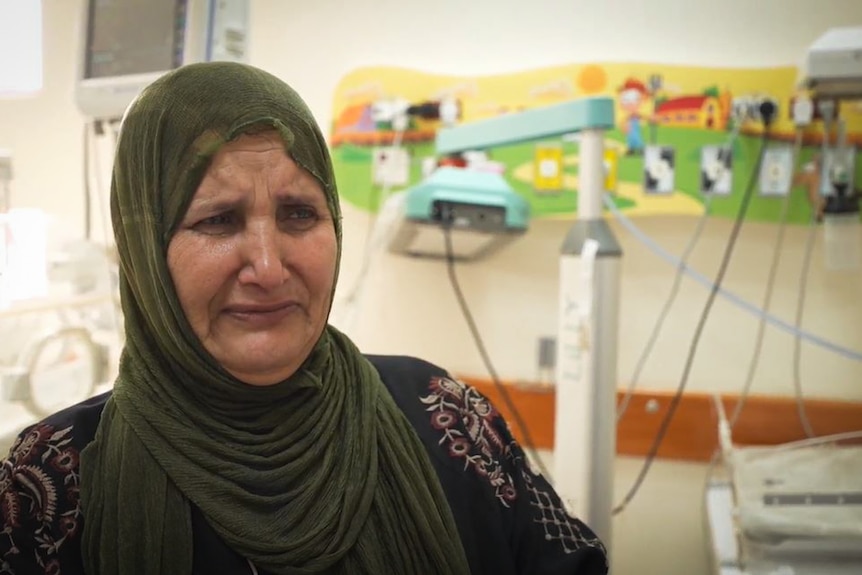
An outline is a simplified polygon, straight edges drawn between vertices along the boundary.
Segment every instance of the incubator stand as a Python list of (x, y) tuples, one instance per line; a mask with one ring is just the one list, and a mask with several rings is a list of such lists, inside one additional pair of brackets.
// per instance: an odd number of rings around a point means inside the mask
[(25, 427), (65, 407), (84, 400), (109, 388), (105, 382), (113, 381), (122, 334), (114, 280), (103, 248), (92, 245), (71, 250), (55, 256), (49, 267), (47, 293), (24, 299), (7, 301), (0, 306), (0, 439), (0, 458), (5, 453), (17, 434)]
[(713, 555), (713, 573), (719, 575), (846, 575), (862, 573), (862, 447), (821, 445), (795, 448), (769, 447), (734, 448), (724, 462), (724, 476), (713, 480), (706, 488), (706, 516)]

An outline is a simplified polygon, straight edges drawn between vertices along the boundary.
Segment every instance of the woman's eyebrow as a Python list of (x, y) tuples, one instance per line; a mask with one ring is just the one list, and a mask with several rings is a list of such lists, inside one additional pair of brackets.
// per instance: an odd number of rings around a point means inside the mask
[(188, 211), (218, 213), (235, 209), (243, 203), (242, 198), (206, 197), (194, 198), (189, 206)]

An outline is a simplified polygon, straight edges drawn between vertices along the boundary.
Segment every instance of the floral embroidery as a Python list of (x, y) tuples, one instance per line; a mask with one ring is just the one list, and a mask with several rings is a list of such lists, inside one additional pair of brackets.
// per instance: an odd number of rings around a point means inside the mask
[[(20, 436), (12, 447), (9, 457), (0, 464), (0, 549), (6, 550), (0, 558), (0, 574), (12, 572), (9, 563), (23, 552), (33, 552), (36, 560), (46, 574), (60, 574), (59, 548), (66, 540), (77, 535), (81, 524), (81, 511), (79, 497), (79, 451), (72, 445), (72, 426), (58, 430), (46, 424), (38, 424)], [(16, 529), (21, 529), (25, 536), (33, 538), (34, 550), (22, 550), (16, 542)]]
[(429, 394), (419, 399), (431, 414), (431, 426), (443, 433), (439, 443), (446, 447), (450, 456), (464, 461), (465, 469), (471, 468), (494, 488), (496, 497), (506, 508), (518, 497), (511, 475), (503, 468), (502, 463), (511, 448), (511, 443), (495, 428), (499, 415), (490, 402), (475, 389), (453, 379), (444, 377), (433, 377), (430, 383)]

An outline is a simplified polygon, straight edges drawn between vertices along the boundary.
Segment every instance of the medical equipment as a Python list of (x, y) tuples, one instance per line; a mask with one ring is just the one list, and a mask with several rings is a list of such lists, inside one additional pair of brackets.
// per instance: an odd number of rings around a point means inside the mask
[[(719, 439), (726, 477), (711, 480), (704, 495), (715, 557), (714, 571), (723, 575), (788, 573), (799, 574), (830, 574), (859, 573), (862, 569), (862, 497), (859, 480), (862, 469), (862, 447), (837, 444), (838, 440), (862, 438), (862, 431), (849, 437), (815, 438), (800, 403), (800, 416), (809, 439), (794, 444), (772, 447), (741, 447), (732, 445), (731, 427), (718, 401)], [(812, 99), (824, 124), (823, 148), (819, 162), (811, 167), (819, 174), (827, 269), (846, 269), (858, 265), (859, 233), (859, 195), (853, 191), (851, 179), (854, 152), (847, 146), (844, 126), (837, 113), (839, 101), (862, 98), (862, 27), (830, 29), (813, 43), (806, 55), (802, 85), (812, 90)], [(818, 205), (814, 205), (804, 267), (807, 271), (811, 242), (819, 220)], [(802, 110), (800, 127), (810, 122), (814, 110)], [(798, 396), (798, 341), (794, 362), (794, 377)], [(838, 128), (835, 146), (831, 146), (830, 135), (835, 122)], [(801, 296), (797, 313), (797, 329), (801, 315)], [(804, 294), (806, 270), (799, 291)]]
[[(859, 221), (859, 194), (855, 191), (852, 178), (854, 150), (847, 145), (844, 121), (838, 116), (839, 102), (862, 99), (862, 26), (829, 29), (808, 48), (802, 72), (802, 85), (812, 90), (824, 122), (824, 140), (822, 157), (820, 162), (821, 192), (825, 202), (822, 208), (824, 224), (824, 241), (827, 268), (834, 270), (858, 269), (860, 258), (860, 244), (862, 237)], [(838, 125), (835, 146), (830, 150), (829, 140), (833, 123)]]
[(529, 208), (527, 201), (513, 190), (500, 174), (448, 167), (440, 167), (418, 185), (407, 191), (400, 224), (391, 237), (390, 251), (407, 255), (430, 257), (446, 257), (446, 248), (439, 230), (445, 225), (452, 235), (455, 259), (476, 260), (498, 250), (526, 231), (528, 226)]
[(79, 108), (86, 117), (98, 119), (118, 119), (139, 92), (159, 76), (184, 64), (211, 60), (246, 61), (247, 52), (249, 0), (87, 0), (84, 5), (80, 60), (76, 88), (76, 97)]
[[(116, 320), (116, 294), (108, 288), (115, 283), (100, 276), (108, 269), (106, 263), (77, 249), (64, 261), (56, 260), (49, 267), (51, 294), (18, 301), (0, 309), (0, 341), (4, 342), (0, 355), (0, 400), (22, 404), (33, 417), (42, 418), (62, 408), (89, 398), (98, 386), (108, 380), (112, 357), (118, 348), (121, 337)], [(9, 431), (0, 427), (0, 436)], [(10, 407), (0, 404), (0, 412)], [(4, 424), (11, 423), (0, 417)]]
[(825, 256), (827, 268), (833, 270), (853, 270), (859, 266), (861, 241), (859, 215), (860, 194), (855, 190), (853, 177), (855, 170), (855, 151), (847, 145), (844, 121), (839, 120), (835, 147), (824, 154), (821, 162), (824, 203), (823, 207)]
[(808, 49), (801, 71), (805, 86), (815, 91), (818, 97), (824, 99), (849, 99), (862, 97), (862, 26), (833, 28), (826, 31)]
[(4, 426), (24, 424), (12, 415), (16, 404), (23, 405), (30, 416), (44, 417), (63, 407), (90, 397), (96, 386), (104, 381), (108, 368), (109, 349), (116, 336), (113, 293), (117, 283), (107, 277), (106, 250), (93, 244), (70, 245), (50, 260), (47, 248), (47, 216), (40, 210), (25, 208), (11, 208), (11, 154), (3, 151), (0, 155), (0, 180), (3, 204), (0, 213), (0, 340), (0, 398), (8, 403), (0, 402), (0, 438), (13, 430)]
[(723, 575), (772, 575), (777, 573), (799, 575), (847, 575), (859, 573), (862, 568), (862, 493), (858, 479), (862, 470), (862, 447), (841, 444), (862, 439), (862, 431), (807, 439), (787, 444), (767, 447), (743, 447), (734, 445), (730, 428), (721, 401), (717, 399), (719, 445), (725, 468), (723, 477), (713, 477), (711, 463), (705, 498), (705, 514), (712, 543), (714, 572)]
[[(492, 169), (466, 169), (444, 165), (433, 170), (422, 182), (406, 191), (397, 227), (389, 236), (389, 250), (394, 253), (420, 257), (446, 258), (448, 250), (439, 231), (444, 225), (450, 233), (452, 254), (458, 260), (474, 260), (486, 257), (502, 248), (527, 230), (529, 217), (529, 205), (523, 197), (516, 193), (501, 175)], [(451, 157), (468, 155), (499, 144), (486, 131), (488, 122), (479, 122), (451, 127), (459, 113), (457, 102), (445, 100), (440, 103), (407, 106), (406, 102), (402, 105), (404, 117), (421, 115), (441, 119), (445, 127), (438, 132), (436, 142), (438, 154)], [(512, 126), (500, 126), (499, 119), (490, 120), (491, 130), (499, 129), (504, 135)]]
[[(437, 153), (441, 155), (461, 154), (510, 144), (548, 140), (577, 133), (579, 144), (579, 171), (578, 218), (564, 240), (560, 259), (559, 320), (557, 345), (555, 470), (553, 479), (555, 488), (571, 510), (586, 521), (606, 544), (610, 542), (613, 472), (616, 441), (615, 417), (617, 341), (621, 250), (610, 228), (602, 217), (602, 198), (605, 180), (604, 133), (614, 127), (614, 101), (606, 96), (576, 100), (441, 129), (436, 138)], [(434, 214), (430, 188), (419, 186), (405, 193), (415, 195), (414, 205), (433, 208), (431, 213), (424, 211), (425, 223), (435, 225), (452, 253), (470, 247), (465, 238), (451, 234), (461, 220), (466, 225), (478, 224), (480, 214), (488, 214), (488, 201), (469, 188), (455, 191), (454, 184), (481, 179), (499, 186), (499, 179), (470, 169), (447, 168), (440, 177), (450, 186), (448, 201), (459, 200), (455, 205), (443, 203), (439, 214)], [(508, 408), (516, 415), (517, 411), (483, 352), (483, 358)], [(498, 208), (494, 236), (504, 236), (502, 213)], [(511, 193), (499, 189), (498, 194), (512, 199)], [(444, 168), (438, 168), (429, 179), (433, 178)], [(523, 435), (529, 440), (528, 430), (522, 429)]]
[[(399, 229), (390, 235), (389, 246), (391, 252), (417, 256), (444, 257), (445, 251), (439, 229), (446, 224), (452, 232), (452, 247), (457, 258), (473, 260), (490, 255), (528, 229), (529, 204), (507, 184), (503, 177), (490, 168), (466, 169), (444, 166), (435, 170), (420, 184), (407, 190)], [(436, 137), (436, 152), (441, 157), (464, 156), (509, 144), (544, 140), (577, 132), (606, 112), (612, 101), (608, 99), (584, 99), (440, 129)], [(603, 180), (604, 164), (600, 153), (599, 175)]]
[[(12, 210), (8, 215), (12, 225), (9, 265), (0, 284), (0, 338), (3, 344), (0, 354), (0, 400), (23, 405), (31, 415), (40, 418), (91, 396), (95, 388), (106, 380), (112, 348), (117, 347), (118, 333), (115, 317), (114, 281), (104, 277), (107, 267), (103, 248), (99, 260), (95, 251), (98, 247), (92, 244), (61, 252), (49, 263), (44, 243), (45, 236), (44, 214), (35, 210)], [(4, 425), (12, 422), (0, 415), (0, 420)], [(0, 414), (11, 407), (0, 404)], [(9, 431), (0, 427), (0, 436)]]

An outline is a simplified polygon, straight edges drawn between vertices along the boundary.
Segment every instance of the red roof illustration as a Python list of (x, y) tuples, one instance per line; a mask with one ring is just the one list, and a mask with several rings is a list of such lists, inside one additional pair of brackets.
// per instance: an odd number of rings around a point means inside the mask
[(699, 95), (697, 96), (685, 96), (668, 100), (660, 104), (657, 108), (656, 112), (660, 114), (663, 113), (678, 111), (683, 111), (700, 110), (708, 96)]

